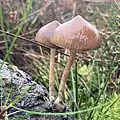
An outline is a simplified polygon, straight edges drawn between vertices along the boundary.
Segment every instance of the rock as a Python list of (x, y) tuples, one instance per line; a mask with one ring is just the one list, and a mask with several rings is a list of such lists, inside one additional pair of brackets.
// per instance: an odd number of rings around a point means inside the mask
[[(60, 110), (55, 107), (55, 105), (49, 101), (48, 96), (48, 92), (45, 87), (41, 84), (40, 85), (33, 81), (31, 77), (31, 76), (19, 69), (18, 68), (18, 67), (13, 65), (9, 65), (9, 64), (0, 60), (0, 67), (1, 65), (0, 74), (1, 81), (0, 83), (2, 84), (2, 88), (0, 92), (2, 93), (2, 100), (3, 112), (5, 108), (6, 110), (5, 103), (7, 99), (6, 107), (10, 105), (10, 103), (13, 103), (13, 106), (20, 108), (24, 110), (34, 111), (41, 112), (47, 112), (45, 113), (52, 112), (60, 112)], [(22, 112), (12, 107), (11, 106), (8, 110), (7, 108), (7, 113), (9, 120), (15, 120), (19, 118), (21, 120), (72, 120), (75, 119), (71, 116), (58, 116), (52, 115), (54, 116), (42, 115), (31, 115), (26, 112)], [(1, 109), (0, 116), (0, 118), (3, 118), (5, 116), (4, 111), (3, 113)], [(62, 112), (70, 111), (69, 109), (64, 109), (64, 111)], [(8, 97), (9, 95), (9, 99)], [(1, 103), (1, 99), (0, 101)]]

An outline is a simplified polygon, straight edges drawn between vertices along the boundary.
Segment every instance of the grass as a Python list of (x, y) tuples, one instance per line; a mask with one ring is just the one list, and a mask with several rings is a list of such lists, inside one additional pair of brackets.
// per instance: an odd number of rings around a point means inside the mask
[[(21, 99), (23, 95), (19, 96), (12, 102), (9, 97), (12, 93), (12, 89), (6, 98), (5, 109), (12, 107), (19, 111), (23, 111), (29, 114), (46, 115), (67, 115), (65, 114), (71, 115), (75, 115), (76, 119), (79, 120), (120, 120), (120, 98), (119, 89), (120, 85), (119, 84), (120, 78), (117, 78), (118, 71), (120, 62), (120, 41), (119, 43), (120, 37), (120, 29), (117, 27), (120, 23), (119, 9), (119, 5), (117, 2), (115, 5), (105, 6), (99, 7), (101, 6), (93, 6), (90, 10), (87, 19), (95, 24), (99, 30), (101, 34), (103, 41), (102, 47), (98, 50), (93, 51), (91, 52), (78, 55), (79, 61), (76, 60), (72, 68), (71, 69), (65, 94), (66, 98), (65, 102), (72, 110), (72, 112), (66, 113), (42, 113), (35, 111), (30, 111), (21, 109), (15, 107), (15, 103)], [(17, 9), (19, 15), (19, 19), (17, 24), (11, 23), (6, 19), (3, 18), (8, 18), (9, 12), (4, 10), (4, 7), (0, 4), (0, 23), (2, 31), (8, 31), (17, 35), (11, 39), (10, 46), (8, 40), (8, 36), (3, 32), (2, 35), (2, 40), (4, 41), (5, 51), (4, 61), (12, 62), (12, 58), (15, 54), (11, 55), (12, 50), (16, 44), (24, 51), (29, 51), (32, 49), (31, 45), (29, 46), (26, 45), (26, 42), (21, 43), (16, 36), (27, 34), (26, 38), (34, 38), (35, 35), (33, 31), (36, 31), (38, 25), (40, 24), (37, 17), (35, 18), (30, 18), (31, 12), (36, 12), (35, 4), (32, 0), (28, 0), (27, 9), (23, 7), (21, 10)], [(29, 72), (37, 83), (42, 83), (48, 90), (49, 66), (49, 51), (42, 47), (33, 50), (39, 52), (41, 56), (39, 59), (27, 57), (28, 63), (25, 67), (29, 69)], [(66, 63), (66, 60), (64, 59), (64, 55), (61, 54), (61, 60), (56, 65), (56, 81), (55, 85), (56, 95), (57, 95), (60, 77)], [(10, 6), (6, 9), (14, 10), (17, 6)], [(6, 113), (6, 120), (9, 119)], [(1, 102), (2, 100), (2, 92), (1, 94)], [(7, 104), (9, 100), (11, 104)], [(39, 14), (35, 15), (39, 17)], [(22, 60), (24, 61), (24, 57)], [(22, 66), (17, 65), (20, 67)], [(1, 87), (2, 90), (2, 84)]]

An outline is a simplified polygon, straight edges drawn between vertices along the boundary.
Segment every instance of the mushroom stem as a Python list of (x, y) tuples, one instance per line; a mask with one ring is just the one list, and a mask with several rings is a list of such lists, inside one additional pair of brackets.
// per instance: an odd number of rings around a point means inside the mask
[(56, 99), (55, 103), (59, 103), (63, 101), (64, 92), (65, 90), (65, 85), (67, 81), (70, 69), (72, 65), (76, 55), (76, 51), (70, 51), (70, 56), (68, 60), (64, 70), (62, 76), (59, 88), (58, 95), (57, 99)]
[(54, 79), (55, 75), (54, 75), (55, 61), (55, 52), (56, 50), (52, 48), (50, 52), (51, 52), (50, 55), (50, 66), (49, 70), (50, 68), (49, 77), (49, 97), (50, 101), (53, 101), (54, 99)]

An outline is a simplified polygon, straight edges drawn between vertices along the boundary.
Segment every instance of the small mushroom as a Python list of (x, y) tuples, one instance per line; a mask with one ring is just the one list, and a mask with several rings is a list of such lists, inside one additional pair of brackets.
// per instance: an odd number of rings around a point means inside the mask
[(60, 24), (58, 21), (54, 21), (52, 22), (51, 22), (41, 28), (40, 29), (37, 33), (35, 39), (37, 41), (44, 45), (51, 47), (50, 60), (50, 66), (49, 70), (50, 68), (49, 75), (49, 97), (52, 102), (54, 99), (54, 74), (55, 60), (55, 50), (56, 46), (51, 43), (50, 40), (53, 35), (53, 34), (55, 30)]
[(101, 46), (101, 42), (99, 34), (96, 28), (84, 19), (79, 15), (77, 16), (71, 20), (62, 24), (58, 27), (56, 29), (54, 32), (53, 40), (52, 38), (50, 41), (51, 43), (57, 46), (58, 46), (69, 49), (70, 51), (70, 56), (68, 60), (65, 68), (63, 72), (59, 88), (58, 95), (58, 96), (55, 102), (59, 104), (63, 100), (64, 96), (65, 84), (66, 84), (70, 69), (72, 65), (75, 58), (77, 52), (84, 51), (86, 51), (98, 48)]

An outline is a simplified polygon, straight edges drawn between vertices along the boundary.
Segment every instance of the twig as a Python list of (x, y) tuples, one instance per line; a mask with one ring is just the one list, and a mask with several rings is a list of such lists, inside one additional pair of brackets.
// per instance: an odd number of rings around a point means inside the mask
[(120, 11), (120, 7), (117, 1), (115, 0), (114, 1)]
[(27, 41), (39, 46), (40, 46), (50, 49), (49, 47), (41, 44), (35, 41), (27, 39), (27, 38), (21, 36), (17, 36), (14, 34), (4, 31), (0, 30), (1, 33), (4, 33), (11, 36), (19, 38), (19, 39)]
[[(4, 33), (11, 36), (16, 37), (20, 39), (34, 44), (38, 46), (41, 46), (48, 49), (52, 49), (49, 47), (44, 45), (32, 40), (30, 40), (26, 38), (21, 36), (17, 36), (14, 34), (4, 31), (0, 30), (1, 33)], [(66, 56), (70, 56), (69, 55), (64, 53), (57, 50), (58, 53), (60, 53)], [(75, 59), (79, 61), (79, 58), (77, 58)], [(58, 49), (60, 48), (56, 46), (57, 49)]]

